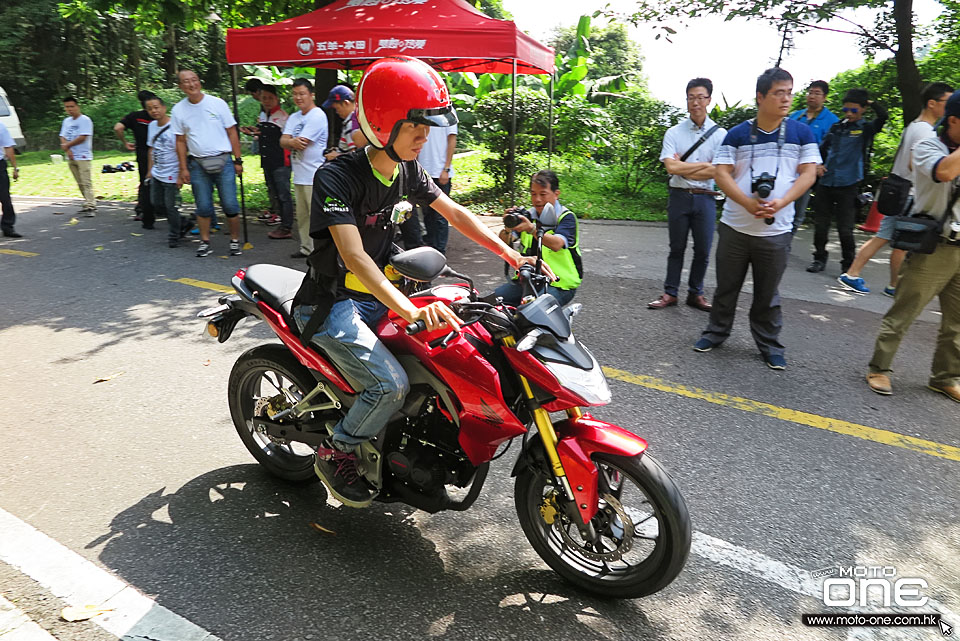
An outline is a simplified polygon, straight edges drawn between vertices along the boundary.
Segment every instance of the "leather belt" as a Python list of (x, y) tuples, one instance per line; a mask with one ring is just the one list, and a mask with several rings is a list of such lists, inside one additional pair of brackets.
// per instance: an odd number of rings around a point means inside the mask
[(722, 192), (698, 188), (683, 188), (669, 187), (672, 189), (698, 195), (709, 195), (713, 196), (722, 195)]

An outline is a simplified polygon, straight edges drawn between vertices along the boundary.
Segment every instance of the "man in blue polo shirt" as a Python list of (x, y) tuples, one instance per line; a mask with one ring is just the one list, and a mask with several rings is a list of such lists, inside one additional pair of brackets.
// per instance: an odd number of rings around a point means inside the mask
[[(839, 118), (823, 105), (829, 92), (829, 84), (821, 79), (811, 82), (806, 92), (806, 108), (797, 110), (790, 115), (790, 119), (800, 122), (809, 126), (813, 132), (816, 141), (819, 146), (822, 142), (824, 137), (834, 123), (838, 122)], [(795, 202), (795, 214), (792, 231), (794, 235), (799, 227), (803, 223), (810, 198), (813, 191), (812, 187)]]

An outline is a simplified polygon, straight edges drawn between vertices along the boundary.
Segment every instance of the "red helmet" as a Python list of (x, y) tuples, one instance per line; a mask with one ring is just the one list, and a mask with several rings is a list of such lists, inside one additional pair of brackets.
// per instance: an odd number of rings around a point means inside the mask
[(457, 123), (458, 119), (452, 107), (447, 87), (436, 71), (420, 60), (405, 56), (391, 56), (372, 62), (361, 78), (357, 92), (357, 113), (362, 132), (376, 148), (386, 148), (390, 153), (400, 125), (406, 121), (432, 126), (449, 126)]

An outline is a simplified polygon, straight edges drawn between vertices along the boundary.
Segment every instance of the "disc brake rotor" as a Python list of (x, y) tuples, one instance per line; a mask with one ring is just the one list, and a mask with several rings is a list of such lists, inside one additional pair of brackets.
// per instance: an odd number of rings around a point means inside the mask
[[(256, 399), (254, 403), (254, 416), (260, 417), (265, 416), (271, 418), (289, 405), (288, 401), (282, 393), (271, 397), (261, 397)], [(263, 433), (269, 440), (275, 444), (280, 445), (286, 444), (286, 440), (282, 439)]]
[(601, 503), (597, 515), (593, 518), (592, 522), (598, 533), (598, 540), (609, 540), (616, 543), (616, 548), (600, 552), (586, 548), (590, 543), (583, 540), (575, 540), (568, 531), (571, 524), (566, 517), (561, 516), (562, 523), (556, 523), (562, 537), (567, 544), (577, 549), (579, 553), (588, 559), (596, 561), (618, 561), (632, 548), (634, 533), (634, 524), (619, 501), (610, 494), (605, 494), (601, 497)]

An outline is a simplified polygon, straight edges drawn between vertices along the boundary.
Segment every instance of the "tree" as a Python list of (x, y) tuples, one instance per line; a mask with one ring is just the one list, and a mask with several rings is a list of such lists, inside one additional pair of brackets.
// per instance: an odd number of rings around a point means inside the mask
[[(623, 75), (632, 80), (639, 78), (642, 69), (640, 49), (637, 44), (630, 39), (625, 24), (613, 24), (602, 29), (591, 29), (589, 36), (589, 69), (586, 77), (594, 80), (605, 77)], [(556, 27), (549, 43), (557, 52), (568, 52), (577, 41), (577, 27)]]
[[(656, 37), (669, 37), (677, 31), (667, 23), (675, 22), (681, 23), (705, 14), (724, 15), (727, 20), (738, 18), (761, 20), (782, 25), (791, 25), (795, 33), (817, 29), (849, 34), (857, 37), (864, 53), (870, 57), (878, 51), (888, 51), (893, 54), (897, 72), (897, 85), (903, 100), (905, 121), (914, 120), (921, 108), (920, 100), (921, 80), (914, 53), (913, 0), (827, 0), (821, 3), (815, 3), (808, 0), (638, 0), (637, 10), (628, 18), (635, 23), (651, 23), (660, 30)], [(861, 7), (882, 10), (875, 25), (867, 26), (856, 23), (845, 15), (846, 10)], [(956, 0), (940, 0), (954, 16), (960, 15), (960, 7)], [(838, 20), (843, 27), (826, 25), (831, 20)]]

